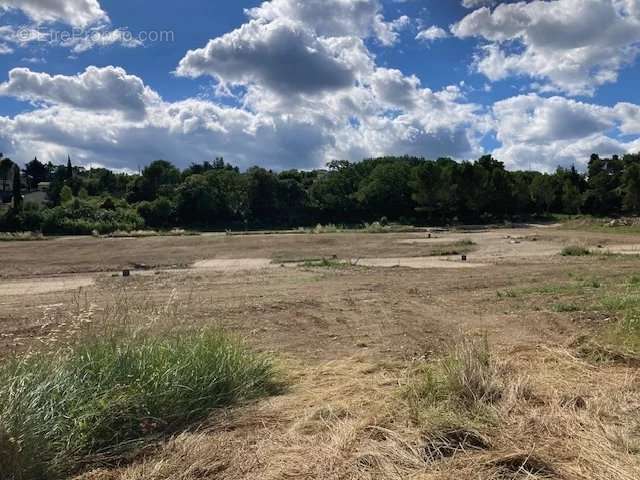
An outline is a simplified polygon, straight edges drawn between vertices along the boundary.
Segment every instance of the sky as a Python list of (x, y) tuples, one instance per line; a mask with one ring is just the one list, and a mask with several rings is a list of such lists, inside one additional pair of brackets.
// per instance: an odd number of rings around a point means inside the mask
[(276, 170), (322, 168), (329, 160), (342, 159), (354, 161), (382, 155), (410, 155), (471, 160), (490, 153), (511, 169), (554, 170), (558, 165), (584, 168), (592, 152), (604, 155), (640, 152), (640, 0), (272, 0), (268, 1), (182, 0), (0, 0), (0, 152), (22, 164), (34, 158), (63, 164), (69, 154), (75, 163), (134, 172), (160, 158), (182, 167), (220, 157), (242, 169), (257, 165)]

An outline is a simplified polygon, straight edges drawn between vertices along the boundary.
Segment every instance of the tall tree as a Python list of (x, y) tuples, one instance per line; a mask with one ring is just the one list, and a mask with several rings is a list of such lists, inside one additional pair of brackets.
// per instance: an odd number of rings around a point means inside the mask
[(12, 192), (13, 198), (13, 205), (14, 209), (19, 210), (22, 206), (22, 194), (20, 168), (16, 165), (14, 165), (13, 172), (13, 188)]
[(69, 180), (73, 178), (73, 169), (70, 156), (69, 154), (66, 170), (66, 179)]
[(1, 153), (0, 156), (0, 182), (3, 192), (6, 192), (9, 186), (8, 186), (10, 175), (14, 166), (14, 164), (9, 158), (5, 158)]
[(534, 178), (531, 184), (531, 195), (538, 208), (538, 213), (549, 213), (555, 201), (556, 196), (554, 180), (554, 176), (547, 174), (540, 174)]
[(48, 181), (49, 175), (49, 171), (48, 167), (39, 161), (38, 161), (37, 157), (25, 165), (24, 172), (29, 188), (36, 188), (39, 183), (43, 182)]
[(632, 163), (626, 167), (623, 177), (623, 185), (622, 189), (623, 195), (623, 207), (625, 211), (635, 214), (640, 213), (640, 165), (637, 163)]

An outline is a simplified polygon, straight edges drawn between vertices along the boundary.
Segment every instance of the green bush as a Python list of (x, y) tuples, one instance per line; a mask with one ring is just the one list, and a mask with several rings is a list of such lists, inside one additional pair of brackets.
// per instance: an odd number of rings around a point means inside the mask
[(561, 255), (564, 256), (586, 256), (591, 254), (590, 250), (584, 247), (578, 246), (567, 246), (562, 250)]
[(101, 234), (110, 233), (116, 231), (134, 231), (144, 228), (144, 220), (131, 208), (116, 207), (114, 210), (101, 208), (93, 202), (75, 199), (71, 203), (42, 211), (43, 217), (41, 229), (44, 234), (65, 234), (88, 235), (95, 231)]
[(0, 367), (0, 477), (4, 480), (37, 480), (62, 479), (88, 465), (113, 463), (125, 452), (140, 445), (143, 439), (156, 438), (207, 416), (213, 409), (226, 406), (235, 402), (275, 392), (274, 369), (268, 360), (251, 352), (216, 330), (168, 337), (132, 336), (94, 340), (55, 355), (39, 354), (12, 360)]

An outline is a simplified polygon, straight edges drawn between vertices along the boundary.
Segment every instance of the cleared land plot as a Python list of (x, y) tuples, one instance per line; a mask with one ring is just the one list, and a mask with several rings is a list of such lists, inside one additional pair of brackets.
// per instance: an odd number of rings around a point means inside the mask
[[(123, 464), (84, 474), (83, 480), (345, 478), (479, 479), (560, 478), (571, 480), (640, 478), (640, 381), (632, 342), (618, 353), (616, 322), (631, 318), (640, 302), (640, 259), (632, 255), (560, 256), (563, 247), (577, 245), (596, 250), (598, 245), (634, 248), (638, 237), (549, 228), (437, 233), (437, 239), (427, 239), (425, 233), (170, 237), (135, 239), (72, 238), (39, 242), (4, 242), (0, 290), (12, 283), (12, 295), (0, 295), (0, 357), (33, 349), (53, 349), (80, 340), (86, 327), (114, 321), (154, 325), (170, 314), (175, 329), (218, 327), (244, 338), (256, 350), (276, 357), (289, 385), (285, 393), (212, 415), (208, 421), (160, 442)], [(491, 367), (483, 378), (500, 393), (486, 400), (463, 403), (438, 381), (452, 343), (465, 336), (487, 339), (491, 347)], [(35, 284), (52, 281), (63, 271), (66, 278), (88, 278), (94, 282), (73, 290), (34, 290)], [(437, 253), (471, 239), (468, 262)], [(144, 266), (143, 274), (125, 278), (111, 274), (133, 265)], [(478, 268), (443, 268), (443, 264), (474, 266)], [(14, 291), (21, 281), (25, 291)]]

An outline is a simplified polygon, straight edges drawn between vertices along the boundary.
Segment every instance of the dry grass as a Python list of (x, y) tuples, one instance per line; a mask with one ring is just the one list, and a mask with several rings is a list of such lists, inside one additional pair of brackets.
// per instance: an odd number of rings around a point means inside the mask
[(404, 401), (397, 380), (404, 375), (401, 366), (377, 365), (359, 357), (329, 364), (317, 369), (293, 369), (292, 376), (299, 381), (289, 394), (232, 412), (213, 420), (200, 431), (182, 434), (167, 444), (156, 454), (121, 470), (93, 472), (82, 480), (193, 480), (205, 478), (222, 478), (226, 480), (295, 478), (371, 480), (376, 479), (455, 480), (466, 478), (489, 480), (554, 478), (568, 480), (637, 480), (640, 464), (638, 435), (640, 422), (634, 413), (640, 404), (640, 384), (631, 371), (599, 370), (569, 355), (566, 351), (542, 349), (511, 353), (500, 374), (510, 378), (500, 399), (494, 401), (495, 422), (476, 428), (468, 410), (458, 415), (458, 427), (442, 427), (440, 417), (426, 418), (418, 425), (412, 417), (412, 407)]
[[(560, 245), (601, 243), (601, 239), (574, 238), (559, 231), (558, 249), (547, 257), (510, 258), (486, 271), (419, 271), (367, 268), (291, 268), (249, 273), (168, 272), (130, 279), (102, 278), (83, 296), (54, 309), (64, 312), (55, 322), (55, 347), (93, 325), (115, 317), (121, 323), (139, 322), (159, 331), (198, 328), (216, 322), (247, 337), (258, 350), (280, 355), (291, 389), (285, 395), (263, 399), (254, 404), (216, 412), (198, 426), (148, 448), (119, 467), (86, 473), (85, 480), (315, 479), (506, 480), (553, 478), (567, 480), (628, 480), (640, 478), (640, 386), (636, 365), (626, 362), (594, 362), (580, 357), (571, 342), (579, 335), (590, 336), (618, 323), (635, 304), (637, 280), (628, 280), (639, 268), (636, 258), (595, 256), (560, 260)], [(230, 245), (225, 237), (101, 240), (97, 250), (118, 248), (118, 257), (110, 250), (104, 255), (112, 263), (132, 246), (136, 260), (154, 265), (199, 256), (206, 258), (316, 258), (409, 255), (419, 248), (425, 256), (433, 248), (399, 244), (406, 237), (344, 234), (236, 237)], [(38, 296), (33, 306), (18, 309), (18, 299), (8, 299), (5, 317), (40, 313), (39, 307), (64, 301), (61, 295)], [(472, 336), (447, 351), (452, 331)], [(109, 293), (120, 287), (127, 295), (119, 303)], [(429, 384), (412, 399), (407, 390)], [(76, 240), (65, 240), (65, 251), (75, 249)], [(485, 249), (484, 237), (477, 235), (478, 251)], [(476, 332), (487, 333), (492, 350)], [(502, 236), (492, 244), (498, 250), (505, 240)], [(175, 320), (164, 326), (165, 311)], [(143, 258), (148, 247), (155, 257)]]

